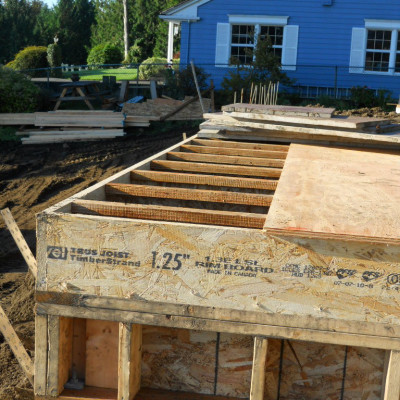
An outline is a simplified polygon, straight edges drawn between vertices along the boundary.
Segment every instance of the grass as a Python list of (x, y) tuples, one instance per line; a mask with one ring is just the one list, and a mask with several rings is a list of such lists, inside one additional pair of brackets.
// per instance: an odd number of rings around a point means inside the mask
[(0, 141), (20, 141), (20, 137), (19, 137), (15, 134), (17, 130), (17, 128), (13, 127), (0, 127)]
[(106, 68), (108, 69), (86, 70), (77, 71), (71, 72), (73, 71), (64, 72), (63, 75), (64, 78), (70, 78), (73, 73), (78, 73), (80, 77), (80, 80), (102, 80), (104, 76), (115, 76), (117, 81), (122, 80), (133, 80), (137, 79), (137, 68), (118, 68), (114, 69)]

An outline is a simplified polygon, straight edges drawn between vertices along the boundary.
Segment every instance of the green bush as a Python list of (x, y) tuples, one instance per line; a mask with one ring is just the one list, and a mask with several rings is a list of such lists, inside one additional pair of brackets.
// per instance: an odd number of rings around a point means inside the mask
[(51, 76), (57, 77), (61, 77), (62, 73), (61, 68), (56, 68), (61, 66), (62, 59), (61, 52), (61, 47), (56, 43), (52, 43), (54, 44), (50, 44), (47, 48), (47, 60), (50, 67), (56, 69), (52, 69), (51, 74)]
[(29, 46), (20, 51), (15, 57), (16, 58), (5, 66), (19, 71), (23, 71), (27, 74), (33, 77), (38, 76), (43, 76), (46, 74), (41, 71), (25, 71), (30, 70), (48, 67), (47, 54), (47, 48), (43, 46)]
[(9, 68), (0, 66), (0, 113), (13, 113), (32, 112), (36, 111), (39, 102), (40, 94), (40, 89), (24, 75)]
[[(179, 59), (176, 65), (174, 59), (172, 68), (167, 68), (164, 72), (166, 78), (165, 85), (165, 94), (170, 97), (178, 99), (182, 99), (186, 96), (197, 96), (197, 91), (191, 66), (191, 64), (184, 69), (179, 70)], [(205, 73), (204, 69), (195, 66), (195, 70), (200, 91), (204, 91), (208, 86), (207, 81), (210, 75)]]
[(142, 62), (140, 66), (139, 73), (139, 79), (145, 80), (147, 79), (164, 77), (164, 73), (168, 63), (166, 58), (151, 57)]
[(120, 64), (122, 60), (123, 56), (119, 48), (109, 43), (100, 44), (92, 48), (89, 53), (87, 60), (87, 65), (94, 65), (115, 64)]

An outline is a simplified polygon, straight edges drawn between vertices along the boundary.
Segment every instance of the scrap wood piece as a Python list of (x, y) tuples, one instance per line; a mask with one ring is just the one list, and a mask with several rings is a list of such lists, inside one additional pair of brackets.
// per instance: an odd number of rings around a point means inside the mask
[(13, 353), (26, 375), (28, 379), (33, 386), (34, 382), (34, 366), (32, 360), (28, 354), (22, 343), (18, 337), (7, 316), (4, 310), (0, 304), (0, 331), (9, 345)]
[(2, 215), (6, 225), (14, 239), (30, 270), (36, 281), (37, 278), (37, 264), (36, 260), (27, 244), (10, 211), (7, 207), (1, 211), (1, 215)]

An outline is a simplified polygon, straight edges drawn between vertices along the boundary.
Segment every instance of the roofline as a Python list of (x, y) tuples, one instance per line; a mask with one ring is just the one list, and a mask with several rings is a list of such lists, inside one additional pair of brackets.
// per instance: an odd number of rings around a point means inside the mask
[[(167, 17), (171, 17), (175, 16), (175, 17), (179, 18), (180, 15), (187, 15), (183, 12), (184, 13), (180, 13), (186, 9), (188, 9), (192, 8), (191, 12), (192, 11), (195, 11), (195, 13), (189, 17), (192, 19), (192, 17), (197, 18), (197, 8), (202, 5), (212, 0), (185, 0), (177, 5), (161, 12), (160, 17), (163, 16)], [(168, 18), (164, 18), (162, 19), (166, 19)]]

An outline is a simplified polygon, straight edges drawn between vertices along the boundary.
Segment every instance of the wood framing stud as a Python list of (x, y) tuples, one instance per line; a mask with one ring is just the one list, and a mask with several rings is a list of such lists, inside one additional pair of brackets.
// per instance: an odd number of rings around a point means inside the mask
[(139, 219), (162, 220), (166, 221), (183, 222), (229, 226), (262, 229), (265, 219), (265, 215), (260, 214), (220, 211), (163, 206), (155, 206), (136, 204), (121, 205), (112, 202), (84, 200), (76, 200), (71, 205), (72, 213), (78, 214), (97, 215), (109, 216)]
[(385, 367), (386, 375), (386, 379), (384, 387), (383, 385), (384, 392), (381, 400), (399, 400), (400, 396), (400, 351), (391, 350), (389, 355), (387, 359), (387, 363)]
[(0, 331), (9, 345), (16, 358), (32, 385), (34, 383), (33, 379), (34, 373), (34, 366), (32, 361), (25, 349), (22, 343), (18, 337), (10, 322), (3, 309), (0, 304)]
[(265, 371), (266, 359), (267, 355), (268, 345), (268, 340), (265, 338), (256, 336), (254, 339), (253, 364), (252, 375), (251, 379), (250, 400), (264, 400)]
[(35, 318), (35, 369), (34, 373), (35, 377), (34, 382), (34, 391), (35, 395), (39, 395), (43, 396), (46, 395), (47, 366), (48, 335), (48, 325), (47, 316), (43, 315), (36, 315)]

